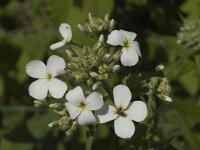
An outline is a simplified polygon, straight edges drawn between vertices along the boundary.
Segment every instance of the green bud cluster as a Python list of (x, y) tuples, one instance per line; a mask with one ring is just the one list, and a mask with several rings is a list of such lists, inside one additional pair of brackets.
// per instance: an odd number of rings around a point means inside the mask
[(104, 18), (104, 19), (94, 17), (89, 13), (88, 17), (88, 21), (83, 25), (80, 25), (79, 23), (78, 27), (80, 31), (88, 35), (95, 36), (93, 35), (99, 36), (104, 33), (106, 32), (110, 32), (114, 29), (116, 22), (115, 23), (114, 19), (110, 19), (110, 18), (109, 14), (106, 14)]
[(177, 43), (184, 45), (185, 47), (192, 50), (192, 52), (197, 53), (195, 52), (200, 52), (200, 20), (193, 20), (191, 21), (185, 21), (183, 26), (180, 28), (180, 32), (177, 35)]
[(170, 87), (168, 79), (164, 77), (152, 77), (150, 80), (149, 84), (148, 85), (149, 90), (148, 94), (151, 95), (155, 95), (160, 99), (170, 102), (173, 100), (169, 97), (171, 87)]
[(67, 68), (68, 76), (72, 77), (75, 81), (80, 82), (84, 82), (90, 87), (94, 86), (92, 87), (95, 89), (100, 85), (101, 81), (106, 80), (108, 80), (112, 72), (116, 71), (117, 67), (115, 66), (117, 62), (119, 59), (121, 53), (120, 51), (114, 52), (113, 50), (109, 50), (109, 54), (107, 49), (103, 46), (103, 43), (98, 42), (92, 47), (82, 47), (84, 48), (74, 47), (72, 48), (75, 53), (75, 54), (70, 56), (70, 61), (68, 64)]
[(48, 105), (49, 104), (45, 101), (41, 100), (34, 100), (34, 106), (37, 107), (44, 107)]
[(66, 108), (64, 108), (62, 103), (52, 103), (48, 105), (50, 106), (49, 107), (54, 109), (54, 112), (58, 114), (60, 116), (59, 119), (56, 120), (48, 124), (49, 127), (57, 127), (65, 131), (67, 135), (70, 135), (74, 131), (76, 130), (78, 125), (76, 121), (70, 119), (69, 114), (67, 112)]

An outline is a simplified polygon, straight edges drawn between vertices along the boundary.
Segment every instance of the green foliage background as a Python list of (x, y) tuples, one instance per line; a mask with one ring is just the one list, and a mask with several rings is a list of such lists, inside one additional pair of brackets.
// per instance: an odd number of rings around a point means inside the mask
[(145, 135), (145, 128), (137, 126), (136, 132), (133, 138), (128, 140), (122, 140), (115, 136), (112, 130), (103, 125), (98, 130), (93, 148), (97, 150), (107, 149), (112, 150), (141, 150), (151, 149), (146, 145), (150, 145), (152, 150), (199, 150), (200, 146), (200, 55), (185, 57), (185, 53), (191, 50), (177, 44), (177, 33), (184, 22), (182, 18), (190, 20), (195, 19), (200, 19), (200, 4), (199, 0), (1, 0), (0, 3), (0, 150), (60, 150), (83, 149), (85, 140), (84, 129), (76, 132), (73, 136), (66, 137), (64, 132), (54, 129), (47, 128), (48, 123), (52, 121), (56, 116), (52, 111), (33, 107), (33, 99), (29, 97), (27, 90), (29, 85), (32, 80), (27, 78), (24, 68), (27, 62), (33, 59), (41, 59), (46, 61), (47, 57), (53, 53), (49, 49), (49, 45), (53, 43), (59, 39), (58, 26), (63, 22), (69, 23), (73, 29), (73, 37), (74, 41), (80, 44), (88, 44), (92, 42), (90, 38), (85, 38), (76, 28), (78, 23), (83, 23), (86, 19), (88, 11), (99, 17), (103, 17), (105, 13), (110, 12), (113, 18), (118, 22), (117, 29), (122, 29), (136, 32), (138, 34), (137, 38), (140, 43), (141, 49), (143, 56), (140, 60), (139, 64), (133, 68), (133, 71), (151, 71), (159, 64), (163, 64), (166, 66), (165, 73), (170, 80), (172, 88), (171, 94), (173, 101), (170, 105), (162, 101), (156, 115), (157, 120), (156, 125), (152, 130), (154, 130), (153, 141), (146, 141), (149, 135)]

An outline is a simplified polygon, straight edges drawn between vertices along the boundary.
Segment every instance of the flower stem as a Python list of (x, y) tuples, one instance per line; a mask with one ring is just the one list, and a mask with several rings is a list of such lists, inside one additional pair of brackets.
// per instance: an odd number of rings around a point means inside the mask
[(88, 126), (88, 130), (86, 132), (86, 139), (87, 137), (86, 142), (86, 150), (92, 150), (92, 143), (94, 139), (94, 136), (95, 130), (94, 126)]

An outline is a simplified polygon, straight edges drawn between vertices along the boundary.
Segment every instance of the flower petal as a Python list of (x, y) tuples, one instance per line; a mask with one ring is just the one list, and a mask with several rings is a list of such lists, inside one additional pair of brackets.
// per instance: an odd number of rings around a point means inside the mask
[(47, 74), (46, 73), (46, 67), (44, 63), (42, 61), (38, 60), (32, 60), (34, 61), (30, 61), (26, 66), (26, 73), (30, 76), (34, 78), (46, 78)]
[(59, 28), (59, 30), (61, 34), (64, 38), (66, 42), (69, 42), (72, 38), (72, 31), (70, 25), (69, 25), (66, 23), (62, 23)]
[(49, 82), (49, 91), (52, 97), (57, 98), (62, 98), (64, 95), (67, 89), (67, 85), (65, 84), (66, 83), (58, 79), (54, 78), (52, 78)]
[(95, 114), (97, 117), (99, 122), (101, 123), (105, 123), (112, 120), (116, 119), (118, 116), (117, 112), (116, 114), (117, 109), (114, 107), (110, 105), (106, 105), (106, 103), (102, 108), (96, 111), (95, 110)]
[(133, 122), (127, 118), (121, 117), (117, 118), (114, 122), (114, 126), (115, 132), (116, 135), (122, 138), (131, 138), (133, 135), (135, 131), (135, 127)]
[(127, 39), (128, 41), (132, 41), (136, 38), (137, 34), (136, 33), (123, 30), (119, 30), (120, 32), (120, 33), (124, 34), (124, 35)]
[(128, 48), (130, 49), (123, 48), (122, 50), (122, 54), (120, 59), (122, 64), (122, 65), (127, 66), (132, 66), (136, 65), (139, 59), (139, 57), (135, 50), (133, 49), (135, 48)]
[(100, 109), (103, 105), (103, 98), (101, 94), (97, 92), (93, 92), (88, 96), (87, 96), (86, 100), (87, 106), (87, 110), (96, 110)]
[(77, 86), (77, 87), (69, 91), (66, 95), (66, 99), (72, 104), (78, 107), (80, 106), (81, 102), (85, 102), (85, 99), (82, 88), (79, 86)]
[(114, 102), (117, 108), (121, 108), (126, 109), (130, 102), (132, 96), (131, 92), (127, 86), (125, 85), (118, 85), (114, 87), (113, 94), (114, 98)]
[(66, 65), (65, 60), (63, 58), (56, 55), (52, 55), (51, 58), (50, 56), (47, 62), (47, 72), (50, 74), (54, 77), (58, 75), (58, 72), (63, 71), (65, 69)]
[(64, 40), (59, 42), (58, 42), (51, 45), (50, 44), (50, 49), (53, 50), (60, 48), (64, 46), (66, 42)]
[(85, 125), (95, 123), (96, 122), (96, 118), (95, 117), (91, 111), (87, 111), (86, 110), (82, 111), (78, 117), (78, 119), (77, 119), (79, 124), (81, 125)]
[(29, 95), (36, 99), (42, 100), (42, 99), (46, 98), (48, 91), (48, 81), (45, 79), (39, 79), (30, 84), (29, 89)]
[(123, 46), (123, 43), (126, 39), (124, 35), (122, 34), (121, 33), (121, 32), (117, 30), (113, 30), (108, 36), (107, 43), (114, 46), (120, 45)]
[(137, 122), (141, 122), (142, 121), (146, 118), (147, 114), (147, 107), (145, 103), (141, 101), (133, 101), (135, 102), (131, 103), (127, 110), (124, 112), (126, 113), (128, 118)]
[(75, 119), (81, 112), (83, 110), (79, 107), (77, 107), (68, 102), (66, 104), (65, 102), (65, 107), (66, 107), (69, 113), (71, 119)]
[(139, 44), (137, 41), (133, 41), (133, 47), (134, 49), (140, 57), (142, 57)]

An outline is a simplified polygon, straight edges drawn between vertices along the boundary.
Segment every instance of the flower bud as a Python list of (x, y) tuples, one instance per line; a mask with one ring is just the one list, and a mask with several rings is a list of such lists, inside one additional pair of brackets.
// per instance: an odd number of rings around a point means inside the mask
[(91, 13), (88, 13), (88, 18), (90, 22), (92, 21), (92, 17)]
[(54, 104), (50, 104), (49, 107), (56, 109), (61, 108), (62, 105), (59, 103), (52, 103)]
[(109, 27), (109, 32), (111, 32), (114, 28), (116, 23), (113, 18), (110, 22)]
[(78, 24), (78, 29), (82, 32), (86, 31), (85, 30), (84, 26), (83, 26), (80, 24)]
[(72, 122), (72, 126), (67, 130), (66, 135), (71, 135), (77, 128), (77, 123), (78, 122), (74, 121)]
[(115, 73), (119, 71), (120, 67), (120, 65), (116, 65), (114, 66), (112, 71)]
[(91, 77), (97, 77), (99, 75), (95, 72), (91, 72), (89, 73)]
[(100, 43), (104, 43), (104, 36), (105, 35), (101, 34), (98, 41)]
[(105, 56), (104, 54), (103, 61), (105, 61), (105, 62), (109, 60), (110, 56), (110, 54), (106, 54)]
[(161, 99), (168, 102), (172, 102), (172, 99), (168, 96), (161, 94), (156, 95)]
[(43, 100), (34, 100), (34, 105), (35, 107), (46, 106), (47, 104), (47, 102)]
[(93, 83), (92, 90), (97, 90), (99, 85), (102, 83), (99, 82), (96, 82), (94, 85)]
[(52, 122), (48, 124), (48, 127), (53, 128), (53, 127), (57, 127), (58, 126), (57, 122)]
[(109, 22), (110, 18), (110, 17), (109, 13), (107, 13), (104, 18), (105, 22)]
[(87, 85), (90, 86), (93, 84), (93, 81), (90, 79), (87, 80)]
[(156, 67), (156, 71), (162, 71), (164, 69), (164, 65), (161, 64)]

